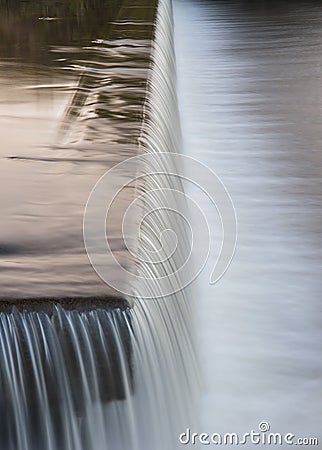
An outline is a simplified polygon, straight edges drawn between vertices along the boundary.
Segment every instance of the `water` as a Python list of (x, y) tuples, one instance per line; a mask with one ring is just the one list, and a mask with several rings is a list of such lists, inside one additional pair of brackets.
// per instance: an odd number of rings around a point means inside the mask
[[(196, 393), (196, 363), (194, 357), (191, 292), (186, 290), (165, 299), (143, 300), (150, 280), (144, 280), (131, 287), (132, 298), (116, 293), (100, 280), (86, 257), (82, 232), (84, 207), (91, 190), (102, 174), (115, 164), (139, 152), (173, 152), (181, 145), (176, 101), (171, 6), (167, 0), (160, 2), (158, 10), (153, 2), (104, 2), (87, 0), (76, 2), (0, 2), (0, 32), (3, 38), (0, 50), (1, 124), (4, 144), (0, 155), (2, 216), (0, 234), (1, 299), (0, 308), (0, 449), (5, 450), (116, 450), (174, 449), (178, 447), (178, 434), (187, 423), (194, 424), (193, 406)], [(173, 268), (169, 262), (158, 267), (132, 258), (122, 242), (122, 215), (138, 189), (133, 183), (123, 190), (113, 212), (113, 222), (107, 226), (112, 252), (123, 266), (144, 276), (156, 278)], [(185, 228), (165, 211), (159, 210), (141, 229), (140, 243), (152, 240), (153, 247), (159, 245), (159, 237), (151, 232), (150, 225), (158, 224), (157, 233), (169, 228), (182, 232)], [(118, 189), (129, 174), (124, 173), (119, 179), (109, 179), (109, 189)], [(163, 176), (161, 186), (182, 189), (180, 183)], [(120, 275), (110, 254), (109, 276), (116, 280)], [(144, 191), (158, 186), (158, 180), (152, 177), (151, 184), (139, 185)], [(162, 293), (169, 281), (161, 279), (156, 295)], [(182, 254), (175, 256), (175, 265), (182, 263)], [(162, 199), (161, 195), (154, 200), (156, 208)], [(130, 222), (132, 230), (137, 221), (135, 216)], [(152, 46), (154, 22), (157, 28)], [(180, 285), (180, 280), (175, 280), (174, 288)], [(141, 215), (147, 212), (142, 204)]]
[[(2, 5), (3, 10), (0, 20), (3, 37), (0, 53), (1, 60), (0, 75), (1, 96), (0, 105), (2, 146), (1, 151), (1, 203), (3, 212), (0, 229), (1, 298), (17, 299), (79, 296), (113, 296), (118, 295), (102, 283), (93, 271), (84, 250), (82, 226), (84, 209), (90, 193), (98, 179), (115, 164), (137, 153), (137, 140), (140, 134), (155, 12), (155, 5), (142, 3), (135, 9), (129, 2), (89, 2), (32, 2), (32, 6), (17, 2)], [(110, 230), (113, 247), (124, 265), (132, 265), (119, 239), (118, 228), (120, 214), (116, 214)], [(118, 203), (124, 208), (132, 195), (130, 186)], [(122, 184), (122, 180), (111, 180), (111, 186)], [(29, 40), (23, 40), (24, 29), (28, 32)], [(45, 16), (56, 20), (42, 20)]]
[(177, 436), (186, 423), (193, 424), (192, 406), (194, 397), (195, 383), (192, 375), (195, 370), (189, 325), (191, 312), (185, 304), (187, 299), (181, 296), (174, 300), (145, 302), (137, 298), (134, 309), (102, 308), (81, 311), (77, 309), (67, 310), (56, 305), (51, 312), (16, 311), (0, 315), (0, 350), (1, 404), (0, 448), (6, 450), (64, 449), (68, 450), (147, 449), (177, 448)]
[[(321, 346), (322, 339), (321, 316), (321, 256), (322, 241), (321, 226), (321, 122), (322, 54), (321, 33), (322, 9), (319, 2), (235, 2), (185, 1), (176, 0), (175, 4), (176, 46), (179, 81), (179, 98), (186, 154), (196, 157), (213, 169), (222, 179), (234, 200), (239, 224), (237, 253), (229, 270), (217, 286), (209, 286), (210, 263), (199, 280), (200, 288), (198, 314), (199, 348), (204, 381), (204, 391), (199, 432), (245, 432), (258, 429), (259, 421), (269, 421), (273, 432), (291, 432), (300, 437), (319, 437), (321, 446), (321, 403), (322, 381)], [(213, 228), (217, 226), (216, 212), (202, 195), (195, 193)]]
[[(1, 440), (1, 449), (34, 449), (90, 449), (96, 443), (98, 448), (109, 448), (104, 429), (108, 413), (105, 406), (112, 399), (123, 399), (129, 396), (133, 388), (131, 372), (131, 347), (128, 324), (129, 312), (116, 309), (111, 311), (99, 309), (90, 312), (68, 311), (56, 306), (51, 315), (40, 312), (13, 312), (9, 314), (1, 314)], [(113, 428), (108, 438), (113, 439)], [(128, 419), (124, 411), (124, 422)]]
[[(239, 221), (239, 243), (233, 264), (221, 282), (214, 287), (208, 284), (212, 258), (198, 281), (198, 293), (188, 289), (164, 299), (144, 300), (141, 295), (149, 290), (149, 277), (156, 279), (180, 265), (186, 252), (185, 226), (163, 209), (144, 222), (138, 242), (148, 241), (155, 249), (167, 227), (178, 232), (181, 253), (160, 266), (132, 260), (125, 250), (119, 232), (122, 215), (133, 195), (133, 186), (123, 191), (111, 229), (112, 249), (124, 265), (148, 279), (131, 287), (134, 297), (131, 303), (101, 283), (87, 260), (82, 239), (82, 217), (86, 200), (97, 179), (112, 165), (138, 153), (155, 154), (180, 150), (181, 138), (177, 108), (171, 8), (168, 0), (160, 1), (157, 17), (152, 3), (143, 1), (136, 9), (131, 2), (89, 2), (0, 2), (1, 64), (1, 197), (0, 262), (1, 268), (0, 363), (1, 450), (179, 449), (178, 435), (188, 427), (200, 432), (248, 432), (266, 419), (274, 432), (291, 432), (303, 437), (320, 434), (321, 408), (320, 316), (321, 266), (320, 122), (321, 8), (317, 3), (280, 3), (175, 1), (179, 100), (186, 153), (203, 161), (221, 176), (234, 200)], [(197, 392), (193, 318), (199, 330), (199, 367), (204, 379), (204, 392), (199, 410), (193, 408)], [(165, 176), (139, 186), (144, 190), (164, 186), (183, 191), (179, 181)], [(216, 213), (208, 201), (190, 188), (214, 229), (218, 228)], [(160, 295), (173, 279), (161, 279), (155, 297)], [(117, 188), (123, 180), (111, 179), (111, 189)], [(155, 206), (162, 202), (163, 194), (156, 195)], [(143, 244), (139, 256), (149, 254)], [(201, 412), (198, 426), (195, 422), (196, 411)], [(157, 24), (152, 47), (153, 22)], [(180, 284), (180, 279), (174, 279), (174, 291)], [(120, 276), (111, 266), (111, 277)], [(192, 298), (199, 300), (196, 309)]]

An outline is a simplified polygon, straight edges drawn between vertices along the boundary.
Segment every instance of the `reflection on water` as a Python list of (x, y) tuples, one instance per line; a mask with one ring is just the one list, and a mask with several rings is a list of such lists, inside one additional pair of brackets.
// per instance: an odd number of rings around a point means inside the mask
[[(321, 102), (322, 84), (322, 8), (318, 2), (188, 2), (176, 1), (175, 7), (180, 98), (187, 153), (202, 160), (220, 176), (233, 197), (239, 222), (239, 239), (237, 252), (230, 270), (216, 287), (208, 285), (209, 268), (200, 284), (202, 291), (199, 315), (205, 375), (206, 393), (203, 409), (203, 426), (207, 431), (246, 432), (257, 427), (261, 420), (270, 420), (272, 431), (285, 431), (304, 436), (321, 434), (321, 405), (322, 369), (320, 353), (322, 337), (321, 314), (322, 208), (321, 172), (322, 112)], [(206, 200), (201, 198), (199, 203), (208, 208)], [(214, 216), (212, 226), (218, 226)]]
[[(136, 154), (142, 118), (155, 10), (155, 3), (142, 0), (135, 5), (128, 1), (81, 0), (64, 2), (42, 1), (24, 2), (0, 2), (0, 129), (2, 141), (0, 151), (0, 201), (2, 213), (0, 228), (0, 262), (1, 298), (56, 296), (105, 295), (112, 292), (100, 281), (90, 266), (84, 250), (82, 231), (82, 217), (88, 196), (100, 176), (114, 164)], [(132, 190), (125, 189), (120, 198), (120, 211), (115, 218), (115, 224), (109, 230), (116, 256), (122, 264), (131, 265), (117, 234), (117, 225), (121, 219), (121, 212), (132, 197)], [(123, 180), (114, 180), (115, 185), (121, 185)]]
[(11, 59), (15, 58), (34, 65), (38, 64), (50, 66), (55, 65), (56, 56), (47, 50), (53, 46), (68, 46), (77, 53), (76, 47), (80, 47), (98, 38), (106, 38), (112, 25), (111, 23), (120, 13), (123, 7), (118, 1), (114, 0), (107, 2), (100, 0), (77, 0), (59, 1), (47, 0), (43, 1), (35, 0), (28, 2), (17, 0), (0, 0), (0, 51), (1, 59)]

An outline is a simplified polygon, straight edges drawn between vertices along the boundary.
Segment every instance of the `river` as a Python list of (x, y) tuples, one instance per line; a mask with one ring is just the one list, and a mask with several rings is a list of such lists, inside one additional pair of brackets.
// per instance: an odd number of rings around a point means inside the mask
[[(260, 422), (268, 421), (272, 432), (291, 432), (299, 437), (321, 436), (322, 402), (322, 370), (321, 347), (322, 339), (321, 302), (322, 234), (321, 230), (322, 114), (321, 98), (322, 94), (322, 6), (317, 2), (179, 1), (174, 2), (179, 94), (185, 153), (198, 159), (217, 173), (230, 193), (235, 205), (238, 222), (238, 240), (236, 253), (229, 270), (215, 286), (208, 283), (212, 259), (199, 279), (199, 297), (198, 318), (200, 363), (204, 386), (204, 393), (200, 408), (201, 422), (199, 432), (246, 432), (257, 430)], [(193, 191), (207, 216), (211, 227), (218, 227), (217, 214), (202, 194)]]

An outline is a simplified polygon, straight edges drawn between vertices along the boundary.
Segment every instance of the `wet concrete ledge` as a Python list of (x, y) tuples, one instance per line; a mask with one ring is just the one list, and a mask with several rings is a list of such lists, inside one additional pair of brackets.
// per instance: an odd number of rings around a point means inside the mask
[(7, 313), (17, 312), (21, 313), (26, 312), (41, 312), (49, 316), (53, 315), (56, 309), (60, 307), (67, 311), (89, 312), (95, 310), (99, 310), (110, 311), (114, 309), (119, 309), (123, 311), (129, 308), (129, 304), (126, 298), (119, 296), (111, 297), (98, 297), (93, 296), (89, 297), (84, 297), (48, 298), (10, 299), (1, 299), (0, 304), (0, 313)]

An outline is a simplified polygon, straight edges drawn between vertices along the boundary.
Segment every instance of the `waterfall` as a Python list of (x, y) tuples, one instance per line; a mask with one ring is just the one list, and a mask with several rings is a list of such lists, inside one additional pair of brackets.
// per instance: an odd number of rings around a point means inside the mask
[[(197, 382), (192, 317), (192, 288), (181, 289), (181, 280), (174, 275), (169, 281), (167, 275), (183, 265), (190, 249), (185, 237), (189, 227), (176, 214), (162, 207), (166, 197), (178, 207), (175, 192), (184, 193), (181, 181), (169, 174), (144, 180), (135, 186), (140, 194), (153, 191), (155, 195), (139, 202), (137, 213), (141, 219), (137, 232), (137, 259), (133, 266), (140, 280), (130, 287), (133, 295), (107, 302), (101, 297), (74, 302), (45, 299), (39, 302), (4, 303), (0, 315), (0, 450), (156, 450), (177, 448), (179, 432), (192, 424)], [(86, 156), (76, 155), (83, 164), (102, 163), (102, 171), (106, 169), (106, 141), (110, 146), (121, 145), (120, 155), (127, 145), (140, 155), (179, 153), (181, 145), (180, 126), (177, 101), (172, 9), (171, 0), (158, 0), (151, 54), (147, 50), (147, 41), (141, 42), (144, 76), (148, 76), (147, 84), (142, 83), (142, 77), (133, 76), (134, 84), (126, 91), (127, 95), (135, 88), (140, 90), (142, 99), (133, 105), (136, 109), (134, 116), (116, 106), (112, 108), (113, 88), (111, 73), (116, 68), (104, 59), (110, 51), (117, 52), (123, 72), (120, 77), (130, 76), (131, 70), (122, 66), (122, 61), (138, 42), (99, 40), (88, 50), (91, 54), (90, 69), (82, 67), (80, 86), (69, 107), (64, 125), (60, 158), (80, 150)], [(162, 240), (161, 259), (157, 265), (149, 259), (150, 251), (158, 248)], [(141, 109), (143, 114), (138, 131), (131, 135), (131, 130), (136, 129)], [(173, 241), (171, 233), (162, 233), (170, 229), (181, 239)], [(166, 258), (175, 243), (174, 258)], [(168, 162), (161, 159), (159, 163), (167, 169)], [(180, 200), (180, 210), (185, 210), (185, 202)], [(118, 123), (113, 115), (122, 114)], [(164, 298), (162, 294), (169, 291), (169, 284), (171, 293)], [(171, 170), (175, 172), (176, 168), (171, 162)], [(89, 147), (91, 160), (86, 152)]]
[(51, 313), (12, 310), (10, 314), (0, 313), (0, 335), (1, 423), (0, 427), (1, 449), (40, 450), (110, 448), (105, 433), (108, 413), (104, 409), (104, 405), (112, 400), (125, 398), (131, 395), (131, 345), (129, 333), (129, 311), (117, 309), (109, 311), (101, 309), (89, 311), (68, 311), (56, 305)]

